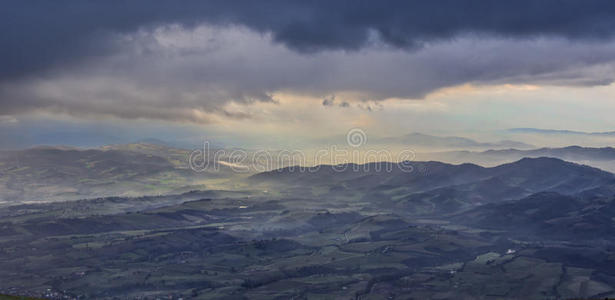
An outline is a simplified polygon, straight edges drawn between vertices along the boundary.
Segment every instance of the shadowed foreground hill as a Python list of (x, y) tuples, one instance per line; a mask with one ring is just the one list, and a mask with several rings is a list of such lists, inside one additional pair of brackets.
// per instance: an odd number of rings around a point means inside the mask
[(479, 207), (455, 217), (455, 221), (471, 226), (489, 229), (504, 230), (522, 235), (530, 234), (545, 238), (573, 241), (588, 239), (603, 239), (615, 235), (615, 197), (597, 198), (587, 198), (579, 195), (568, 196), (552, 192), (541, 192), (519, 200), (515, 200), (502, 203), (492, 203)]
[(372, 189), (383, 185), (398, 186), (411, 186), (418, 190), (444, 186), (464, 184), (497, 178), (511, 185), (523, 186), (538, 190), (555, 189), (572, 190), (576, 192), (600, 186), (615, 180), (614, 174), (595, 168), (568, 162), (559, 159), (542, 157), (540, 158), (525, 158), (513, 163), (487, 168), (472, 164), (465, 164), (455, 165), (432, 161), (426, 162), (382, 163), (371, 163), (363, 165), (350, 164), (334, 165), (324, 165), (308, 168), (294, 166), (257, 174), (250, 177), (251, 181), (255, 183), (266, 182), (286, 184), (309, 185), (347, 185), (355, 188)]
[(548, 191), (564, 194), (574, 194), (615, 185), (615, 178), (613, 174), (594, 168), (551, 158), (525, 158), (516, 162), (491, 168), (486, 168), (471, 164), (454, 165), (437, 162), (412, 162), (400, 164), (388, 163), (374, 163), (363, 165), (352, 165), (322, 166), (305, 169), (293, 167), (257, 174), (249, 178), (252, 183), (275, 186), (289, 195), (299, 195), (317, 189), (328, 195), (356, 197), (371, 201), (377, 201), (385, 205), (424, 214), (452, 212), (487, 203), (520, 198), (539, 192)]

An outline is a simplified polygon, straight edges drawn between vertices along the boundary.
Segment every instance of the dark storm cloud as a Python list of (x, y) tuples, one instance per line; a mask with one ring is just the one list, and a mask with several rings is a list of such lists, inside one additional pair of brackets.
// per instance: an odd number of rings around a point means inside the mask
[(335, 96), (331, 96), (322, 100), (322, 105), (326, 107), (329, 106), (333, 106), (335, 103)]
[(353, 107), (369, 111), (382, 109), (376, 101), (393, 98), (419, 99), (439, 89), (468, 83), (476, 85), (504, 84), (508, 83), (571, 86), (590, 86), (608, 84), (615, 78), (615, 41), (596, 43), (583, 43), (553, 38), (527, 39), (523, 40), (466, 36), (449, 42), (433, 43), (412, 52), (374, 45), (358, 51), (326, 51), (305, 55), (271, 41), (271, 35), (262, 35), (243, 27), (199, 26), (189, 30), (179, 26), (163, 26), (150, 31), (141, 31), (126, 37), (119, 53), (57, 69), (48, 75), (0, 83), (0, 115), (16, 116), (36, 112), (70, 115), (80, 118), (109, 117), (206, 123), (224, 119), (259, 118), (263, 112), (258, 104), (264, 102), (275, 103), (289, 95), (306, 95), (321, 100), (324, 107)]
[(343, 101), (339, 103), (337, 103), (334, 95), (331, 96), (323, 99), (322, 104), (325, 107), (331, 107), (338, 106), (336, 107), (346, 108), (350, 107), (350, 103), (346, 102), (348, 101)]
[(70, 115), (83, 118), (112, 116), (123, 119), (148, 119), (205, 123), (224, 118), (258, 118), (261, 111), (245, 108), (251, 104), (276, 101), (276, 94), (302, 94), (321, 99), (328, 95), (339, 95), (338, 99), (324, 98), (322, 106), (353, 107), (368, 110), (381, 110), (377, 101), (390, 98), (419, 99), (439, 89), (464, 84), (487, 84), (520, 83), (589, 86), (610, 84), (615, 79), (615, 1), (463, 1), (237, 1), (92, 0), (18, 1), (6, 0), (0, 10), (0, 115), (10, 122), (16, 116), (36, 112)]
[(96, 58), (120, 48), (123, 41), (121, 36), (145, 27), (173, 23), (189, 26), (202, 23), (218, 25), (242, 25), (258, 32), (271, 34), (273, 40), (302, 53), (331, 49), (357, 50), (363, 47), (375, 36), (381, 41), (394, 47), (413, 48), (427, 42), (452, 38), (459, 34), (473, 33), (520, 38), (540, 36), (552, 36), (576, 39), (593, 40), (611, 38), (615, 30), (615, 1), (541, 0), (496, 1), (458, 0), (436, 1), (290, 1), (286, 0), (250, 1), (192, 1), (134, 0), (128, 1), (112, 0), (100, 1), (78, 0), (17, 0), (3, 2), (0, 12), (0, 80), (35, 74), (63, 64)]

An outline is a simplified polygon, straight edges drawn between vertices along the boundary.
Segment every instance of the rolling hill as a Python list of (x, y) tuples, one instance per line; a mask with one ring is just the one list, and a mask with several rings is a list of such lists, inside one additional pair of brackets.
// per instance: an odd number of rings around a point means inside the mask
[(235, 174), (222, 165), (218, 169), (205, 172), (194, 172), (188, 166), (188, 157), (190, 151), (158, 145), (145, 144), (110, 145), (99, 149), (87, 149), (55, 147), (40, 147), (24, 150), (0, 151), (0, 204), (28, 201), (48, 201), (71, 200), (108, 196), (123, 196), (154, 195), (198, 188), (204, 188), (203, 181), (208, 179), (229, 178)]

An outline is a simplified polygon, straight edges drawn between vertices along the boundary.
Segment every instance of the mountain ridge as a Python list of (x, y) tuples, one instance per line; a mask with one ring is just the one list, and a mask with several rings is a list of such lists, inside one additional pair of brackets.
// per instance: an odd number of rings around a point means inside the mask
[(480, 142), (469, 138), (456, 136), (437, 136), (415, 132), (404, 135), (395, 137), (386, 137), (374, 140), (378, 144), (390, 144), (407, 145), (427, 147), (456, 148), (533, 148), (534, 146), (526, 143), (510, 140), (503, 140), (495, 142)]
[(547, 129), (535, 128), (511, 128), (506, 131), (514, 133), (527, 133), (548, 134), (552, 134), (575, 135), (583, 135), (604, 136), (604, 135), (611, 136), (615, 136), (615, 131), (594, 132), (590, 132), (570, 130)]

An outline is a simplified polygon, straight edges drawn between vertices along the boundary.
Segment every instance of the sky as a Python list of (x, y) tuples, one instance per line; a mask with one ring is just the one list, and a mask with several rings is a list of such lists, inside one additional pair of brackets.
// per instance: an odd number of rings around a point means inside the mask
[(239, 147), (301, 147), (360, 128), (371, 137), (398, 136), (414, 132), (446, 136), (461, 136), (490, 141), (522, 137), (511, 135), (508, 128), (536, 128), (599, 132), (615, 130), (615, 83), (615, 1), (522, 0), (518, 1), (455, 0), (443, 1), (184, 1), (147, 0), (117, 1), (60, 0), (54, 1), (6, 1), (0, 13), (0, 137), (3, 149), (45, 144), (61, 144), (85, 146), (130, 142), (152, 138), (194, 145), (205, 139), (221, 145)]

